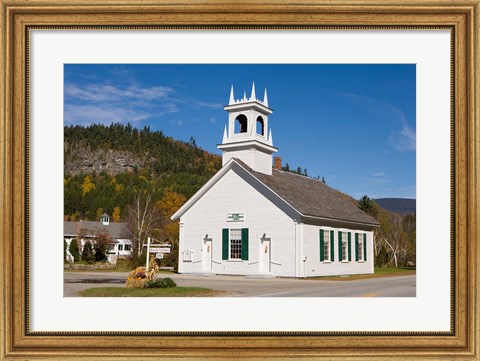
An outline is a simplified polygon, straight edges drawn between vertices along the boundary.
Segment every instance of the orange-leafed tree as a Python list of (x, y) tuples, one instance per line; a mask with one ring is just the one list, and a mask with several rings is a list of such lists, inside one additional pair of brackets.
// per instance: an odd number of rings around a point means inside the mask
[(112, 218), (114, 222), (119, 222), (121, 219), (121, 209), (118, 205), (117, 207), (114, 207), (113, 211)]
[(176, 265), (176, 261), (178, 258), (178, 245), (179, 225), (179, 221), (173, 221), (169, 218), (186, 202), (186, 197), (183, 195), (169, 190), (155, 205), (159, 213), (162, 226), (162, 239), (169, 242), (172, 244), (172, 252), (169, 258), (171, 261), (172, 265)]

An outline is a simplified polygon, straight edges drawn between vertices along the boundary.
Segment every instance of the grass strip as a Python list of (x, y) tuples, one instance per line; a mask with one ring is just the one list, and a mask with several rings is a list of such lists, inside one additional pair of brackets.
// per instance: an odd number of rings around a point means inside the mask
[(99, 288), (90, 288), (79, 292), (81, 296), (86, 297), (203, 297), (226, 296), (230, 295), (230, 292), (219, 291), (207, 288), (193, 287), (154, 288), (149, 289), (143, 288), (135, 288), (113, 287), (101, 287)]
[(309, 277), (305, 279), (310, 280), (316, 280), (347, 281), (363, 279), (377, 278), (386, 277), (391, 277), (411, 275), (415, 275), (417, 270), (410, 268), (405, 268), (383, 267), (374, 267), (374, 274), (355, 274), (351, 275), (331, 276), (327, 276)]

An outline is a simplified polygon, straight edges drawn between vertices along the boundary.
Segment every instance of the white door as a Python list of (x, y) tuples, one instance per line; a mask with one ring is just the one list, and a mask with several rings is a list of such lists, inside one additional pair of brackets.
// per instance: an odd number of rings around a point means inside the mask
[(212, 267), (212, 239), (210, 238), (204, 240), (203, 255), (203, 270), (207, 271), (211, 271)]
[(271, 271), (271, 254), (270, 239), (265, 239), (261, 241), (260, 256), (260, 272), (263, 273), (270, 273)]

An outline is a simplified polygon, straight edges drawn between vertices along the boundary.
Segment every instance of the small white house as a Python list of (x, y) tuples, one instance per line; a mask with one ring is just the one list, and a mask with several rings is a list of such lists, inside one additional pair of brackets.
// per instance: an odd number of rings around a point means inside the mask
[(116, 222), (110, 222), (110, 218), (107, 214), (103, 214), (98, 222), (90, 221), (64, 221), (64, 239), (67, 243), (67, 261), (73, 261), (72, 257), (68, 249), (71, 241), (74, 240), (80, 239), (80, 255), (87, 240), (94, 242), (99, 233), (104, 232), (112, 239), (107, 252), (108, 259), (110, 263), (115, 263), (118, 256), (122, 257), (127, 257), (131, 255), (132, 251), (132, 243), (130, 239), (126, 238), (126, 223)]
[(269, 108), (266, 90), (263, 101), (256, 99), (254, 84), (250, 98), (235, 100), (232, 86), (229, 104), (223, 108), (229, 113), (228, 125), (225, 129), (222, 143), (217, 147), (223, 151), (223, 167), (190, 199), (172, 216), (172, 220), (180, 220), (178, 272), (183, 273), (207, 273), (241, 275), (259, 275), (301, 277), (373, 273), (373, 229), (378, 226), (378, 222), (362, 211), (348, 198), (319, 180), (281, 170), (281, 160), (277, 156), (272, 170), (272, 156), (278, 149), (273, 146), (272, 132), (269, 128), (269, 117), (273, 111)]

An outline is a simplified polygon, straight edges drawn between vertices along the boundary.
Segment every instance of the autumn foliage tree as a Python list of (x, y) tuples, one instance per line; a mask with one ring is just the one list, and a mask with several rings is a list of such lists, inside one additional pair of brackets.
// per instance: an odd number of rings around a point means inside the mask
[(176, 261), (178, 258), (178, 245), (179, 225), (179, 221), (173, 221), (169, 218), (186, 202), (186, 197), (183, 195), (169, 190), (155, 205), (160, 217), (161, 225), (161, 234), (162, 240), (167, 241), (172, 244), (172, 249), (168, 259), (171, 265), (176, 266)]
[(112, 219), (114, 222), (118, 222), (121, 221), (121, 208), (117, 206), (118, 207), (114, 207), (114, 210), (112, 215)]

